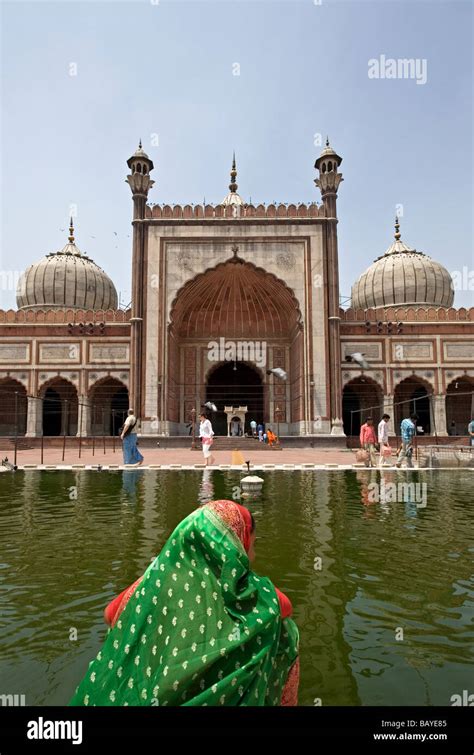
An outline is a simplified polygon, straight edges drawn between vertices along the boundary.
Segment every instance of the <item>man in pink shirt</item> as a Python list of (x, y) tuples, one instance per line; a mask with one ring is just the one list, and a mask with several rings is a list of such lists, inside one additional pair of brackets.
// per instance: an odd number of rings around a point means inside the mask
[(362, 449), (366, 450), (368, 454), (368, 458), (364, 465), (371, 467), (376, 467), (376, 437), (374, 425), (372, 417), (368, 417), (365, 423), (361, 426), (360, 435), (360, 444)]

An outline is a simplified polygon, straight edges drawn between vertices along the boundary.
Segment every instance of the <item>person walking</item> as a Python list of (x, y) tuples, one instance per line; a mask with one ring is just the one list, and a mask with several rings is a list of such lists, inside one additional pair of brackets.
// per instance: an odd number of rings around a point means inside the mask
[(253, 418), (250, 422), (250, 426), (252, 434), (252, 438), (253, 436), (255, 438), (257, 435), (257, 423)]
[(211, 448), (213, 441), (214, 432), (210, 421), (205, 413), (201, 413), (200, 418), (199, 436), (202, 442), (202, 449), (206, 466), (213, 464), (215, 460), (211, 452)]
[(367, 451), (368, 457), (365, 463), (366, 466), (371, 467), (376, 466), (376, 438), (374, 425), (372, 417), (368, 417), (362, 426), (360, 432), (360, 444), (361, 448)]
[(413, 451), (413, 439), (416, 434), (416, 424), (418, 420), (418, 416), (416, 414), (412, 414), (410, 418), (406, 418), (402, 420), (400, 427), (402, 442), (401, 448), (398, 455), (396, 467), (400, 469), (403, 459), (405, 459), (408, 467), (413, 467), (412, 457)]
[(388, 425), (390, 418), (389, 414), (384, 414), (378, 426), (378, 440), (380, 453), (379, 464), (381, 467), (384, 466), (385, 458), (389, 456), (386, 450), (384, 454), (384, 449), (390, 450), (390, 447), (388, 437)]
[(263, 439), (264, 431), (264, 427), (262, 423), (259, 423), (257, 428), (258, 434), (258, 438), (259, 442), (263, 442), (264, 438)]
[(124, 465), (131, 466), (140, 466), (143, 462), (144, 458), (137, 447), (137, 435), (134, 431), (138, 421), (133, 409), (129, 408), (127, 417), (121, 431), (120, 437), (122, 441)]

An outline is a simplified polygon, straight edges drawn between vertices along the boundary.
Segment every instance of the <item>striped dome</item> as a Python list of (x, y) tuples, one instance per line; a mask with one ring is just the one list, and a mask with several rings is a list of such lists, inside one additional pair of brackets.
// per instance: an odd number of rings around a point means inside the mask
[(88, 309), (95, 310), (116, 309), (118, 305), (117, 292), (111, 279), (95, 262), (81, 252), (74, 243), (73, 226), (71, 221), (69, 241), (61, 251), (45, 255), (40, 261), (30, 266), (20, 277), (17, 288), (17, 305), (19, 309)]
[(451, 307), (454, 299), (454, 290), (451, 276), (445, 268), (425, 254), (407, 246), (400, 238), (398, 219), (396, 226), (395, 241), (360, 277), (352, 287), (351, 298), (351, 307), (357, 309), (365, 309), (398, 305), (425, 305)]

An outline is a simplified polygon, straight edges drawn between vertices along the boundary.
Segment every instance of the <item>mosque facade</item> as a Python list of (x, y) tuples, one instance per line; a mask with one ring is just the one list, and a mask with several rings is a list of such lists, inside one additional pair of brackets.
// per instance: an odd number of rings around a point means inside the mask
[[(426, 434), (464, 435), (471, 416), (474, 379), (474, 309), (455, 308), (453, 279), (441, 264), (402, 241), (398, 218), (393, 242), (353, 284), (350, 309), (340, 307), (338, 260), (337, 205), (342, 159), (327, 143), (314, 165), (322, 203), (253, 205), (240, 198), (234, 157), (228, 194), (219, 205), (160, 205), (150, 203), (154, 165), (141, 145), (127, 162), (132, 201), (132, 307), (120, 309), (112, 279), (77, 247), (72, 220), (66, 247), (35, 262), (19, 278), (16, 310), (0, 310), (0, 435), (89, 436), (117, 434), (129, 405), (139, 417), (143, 436), (184, 436), (206, 401), (218, 407), (213, 419), (217, 434), (226, 434), (232, 413), (245, 432), (252, 418), (278, 430), (280, 435), (309, 437), (357, 435), (364, 416), (388, 412), (396, 423), (415, 409)], [(350, 357), (361, 353), (370, 365), (365, 370)]]

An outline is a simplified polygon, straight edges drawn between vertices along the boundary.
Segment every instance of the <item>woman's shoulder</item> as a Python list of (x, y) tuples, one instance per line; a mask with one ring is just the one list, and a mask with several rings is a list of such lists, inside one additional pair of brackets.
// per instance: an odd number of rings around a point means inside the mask
[(293, 612), (292, 604), (289, 598), (281, 591), (275, 587), (275, 589), (279, 603), (281, 616), (283, 619), (291, 617)]

